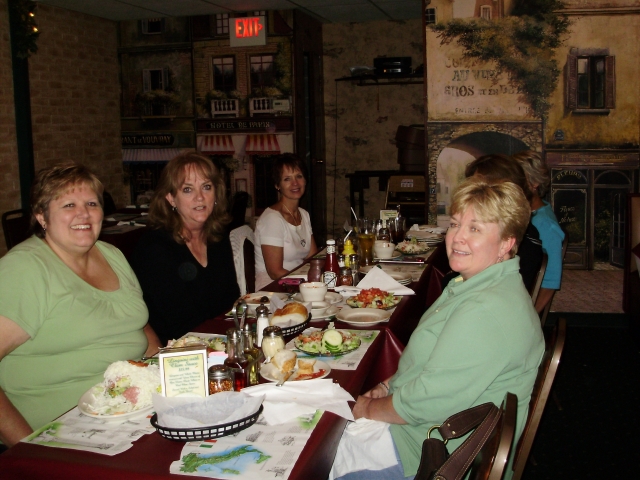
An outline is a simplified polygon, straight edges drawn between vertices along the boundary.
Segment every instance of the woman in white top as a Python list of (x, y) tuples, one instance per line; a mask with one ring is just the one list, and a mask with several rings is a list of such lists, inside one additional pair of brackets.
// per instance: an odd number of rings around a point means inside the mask
[(279, 192), (279, 201), (266, 209), (257, 221), (255, 233), (255, 254), (256, 290), (260, 289), (302, 263), (317, 252), (317, 248), (314, 238), (308, 212), (299, 207), (300, 198), (304, 195), (306, 183), (305, 165), (297, 156), (290, 154), (284, 154), (276, 157), (272, 167), (272, 176), (276, 190)]

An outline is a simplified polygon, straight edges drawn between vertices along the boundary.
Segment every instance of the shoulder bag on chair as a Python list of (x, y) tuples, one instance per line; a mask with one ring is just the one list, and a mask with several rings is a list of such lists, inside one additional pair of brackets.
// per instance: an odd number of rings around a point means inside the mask
[[(440, 425), (433, 426), (429, 431), (428, 436), (429, 437), (432, 430), (437, 428), (444, 441), (436, 438), (427, 438), (423, 443), (421, 462), (414, 480), (430, 480), (434, 479), (445, 480), (461, 479), (491, 435), (500, 418), (500, 409), (492, 403), (486, 403), (481, 405), (468, 409), (451, 416)], [(449, 454), (445, 445), (449, 439), (459, 438), (475, 428), (475, 430), (453, 453)]]

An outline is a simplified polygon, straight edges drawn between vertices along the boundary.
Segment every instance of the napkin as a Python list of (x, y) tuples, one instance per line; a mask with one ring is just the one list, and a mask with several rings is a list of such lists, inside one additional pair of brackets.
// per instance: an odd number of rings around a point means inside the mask
[[(395, 453), (393, 442), (389, 428), (389, 424), (364, 418), (360, 418), (356, 421), (347, 425), (341, 438), (330, 474), (328, 479), (340, 478), (348, 473), (364, 470), (380, 470), (394, 466), (398, 463)], [(375, 451), (375, 455), (370, 454)]]
[(242, 393), (252, 396), (265, 397), (263, 404), (263, 417), (269, 426), (284, 423), (299, 416), (312, 414), (317, 410), (329, 411), (349, 420), (354, 420), (348, 401), (354, 401), (353, 397), (345, 390), (330, 379), (313, 379), (311, 380), (286, 382), (278, 388), (274, 383), (257, 385), (243, 389)]
[(154, 408), (158, 416), (158, 424), (170, 428), (199, 428), (234, 422), (251, 415), (258, 410), (264, 397), (255, 395), (251, 396), (246, 395), (242, 392), (221, 392), (204, 398), (198, 397), (165, 397), (153, 393), (153, 400)]
[(359, 283), (357, 287), (347, 286), (340, 286), (335, 288), (335, 291), (346, 297), (357, 295), (362, 289), (377, 288), (401, 296), (408, 295), (412, 295), (416, 294), (413, 290), (399, 283), (380, 268), (372, 268)]

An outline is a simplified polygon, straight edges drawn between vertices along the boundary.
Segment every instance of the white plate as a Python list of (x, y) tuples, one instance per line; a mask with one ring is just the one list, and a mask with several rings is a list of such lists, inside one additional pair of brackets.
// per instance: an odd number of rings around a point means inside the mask
[(260, 303), (260, 299), (264, 296), (268, 297), (270, 299), (274, 295), (284, 301), (287, 297), (286, 293), (277, 292), (259, 291), (260, 292), (250, 293), (242, 297), (248, 305), (255, 306), (259, 306), (261, 302)]
[(340, 309), (336, 306), (335, 305), (331, 305), (324, 313), (318, 316), (314, 316), (312, 312), (312, 317), (311, 321), (323, 320), (334, 315), (339, 312)]
[[(332, 305), (342, 302), (344, 300), (343, 296), (337, 293), (333, 292), (327, 292), (325, 295), (324, 301)], [(301, 293), (296, 293), (292, 298), (293, 300), (305, 303)]]
[[(262, 364), (260, 370), (260, 375), (266, 380), (273, 382), (277, 382), (281, 380), (281, 374), (277, 368), (270, 363), (266, 364)], [(317, 360), (314, 366), (314, 373), (324, 369), (326, 371), (320, 376), (315, 378), (323, 378), (329, 375), (331, 371), (331, 367), (325, 362)], [(288, 381), (297, 381), (297, 366), (293, 373)]]
[(105, 419), (122, 419), (142, 414), (150, 411), (154, 408), (152, 404), (148, 406), (129, 412), (117, 414), (98, 414), (89, 409), (89, 405), (95, 400), (91, 392), (94, 387), (92, 387), (80, 397), (78, 404), (79, 410), (84, 414), (91, 417)]
[(336, 319), (352, 325), (363, 326), (369, 326), (388, 321), (391, 315), (391, 312), (387, 310), (371, 309), (367, 308), (361, 309), (347, 309), (345, 308), (340, 311), (336, 317)]
[[(396, 250), (395, 249), (390, 258), (393, 259), (398, 258), (402, 256), (402, 253)], [(374, 260), (379, 260), (383, 258), (374, 256)], [(386, 257), (385, 259), (387, 259)]]

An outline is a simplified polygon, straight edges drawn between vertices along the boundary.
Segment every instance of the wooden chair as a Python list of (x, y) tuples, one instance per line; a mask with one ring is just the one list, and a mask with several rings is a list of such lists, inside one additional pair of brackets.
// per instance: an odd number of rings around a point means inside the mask
[(6, 245), (8, 250), (25, 240), (30, 236), (30, 216), (29, 212), (23, 209), (8, 211), (2, 214), (1, 221)]
[(246, 284), (246, 292), (255, 292), (255, 257), (254, 244), (250, 238), (245, 238), (243, 245), (244, 267), (245, 282)]
[(547, 347), (539, 369), (530, 400), (528, 416), (522, 435), (517, 446), (513, 466), (513, 480), (519, 480), (522, 475), (532, 447), (539, 424), (555, 378), (564, 347), (567, 327), (565, 318), (560, 318), (557, 325), (547, 339)]
[[(548, 315), (555, 295), (555, 291), (554, 291), (551, 298), (540, 315), (541, 322), (541, 326), (544, 327)], [(562, 245), (562, 257), (564, 263), (565, 256), (566, 252), (568, 243), (568, 236), (569, 235), (565, 234), (565, 238)]]
[(515, 434), (517, 410), (517, 396), (508, 392), (505, 397), (501, 406), (501, 417), (491, 437), (476, 457), (471, 467), (471, 472), (469, 476), (469, 480), (502, 480), (510, 454)]
[(529, 292), (531, 296), (533, 304), (535, 305), (538, 295), (540, 291), (541, 285), (546, 269), (548, 261), (548, 257), (546, 253), (543, 252), (543, 258), (542, 263), (531, 292)]

